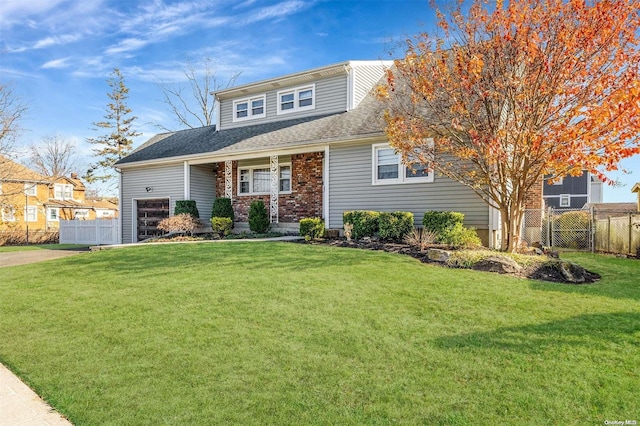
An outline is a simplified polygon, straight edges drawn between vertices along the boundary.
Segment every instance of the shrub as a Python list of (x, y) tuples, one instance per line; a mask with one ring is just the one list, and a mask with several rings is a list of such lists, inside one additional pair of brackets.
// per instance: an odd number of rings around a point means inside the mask
[(413, 228), (411, 232), (407, 234), (404, 238), (405, 243), (410, 244), (408, 245), (419, 247), (421, 251), (425, 250), (429, 245), (435, 242), (437, 235), (432, 231), (423, 228), (421, 229)]
[(435, 232), (439, 237), (443, 235), (448, 231), (452, 230), (458, 224), (462, 226), (464, 217), (464, 213), (454, 212), (428, 211), (424, 213), (423, 222), (424, 229)]
[(252, 232), (259, 233), (264, 233), (268, 230), (270, 225), (267, 211), (264, 202), (260, 200), (257, 200), (252, 202), (249, 209), (248, 216), (249, 227)]
[(200, 221), (196, 218), (194, 218), (191, 214), (185, 213), (176, 215), (162, 219), (158, 224), (157, 228), (162, 231), (167, 232), (186, 232), (190, 234), (195, 230), (201, 226)]
[(459, 222), (454, 227), (444, 232), (440, 238), (441, 242), (449, 245), (468, 248), (481, 246), (481, 241), (478, 236), (476, 230), (473, 228), (465, 228)]
[(379, 237), (385, 240), (390, 240), (401, 241), (406, 235), (410, 233), (413, 228), (414, 220), (413, 214), (410, 212), (404, 212), (399, 211), (391, 213), (381, 212), (379, 215)]
[(219, 197), (214, 200), (212, 211), (212, 217), (225, 217), (231, 219), (232, 223), (235, 219), (234, 212), (232, 207), (231, 198)]
[(325, 233), (325, 228), (324, 221), (320, 218), (305, 218), (300, 220), (300, 235), (304, 237), (308, 237), (312, 239), (322, 238)]
[(357, 210), (355, 211), (347, 211), (343, 213), (343, 223), (348, 223), (353, 225), (352, 236), (355, 239), (366, 237), (373, 237), (379, 228), (379, 217), (380, 213), (375, 211), (367, 211)]
[(196, 200), (177, 200), (174, 211), (174, 215), (189, 214), (195, 218), (199, 218), (199, 214), (198, 210), (196, 206)]
[(211, 220), (212, 229), (214, 234), (218, 235), (219, 238), (224, 238), (230, 234), (233, 226), (233, 222), (230, 218), (226, 217), (212, 217)]

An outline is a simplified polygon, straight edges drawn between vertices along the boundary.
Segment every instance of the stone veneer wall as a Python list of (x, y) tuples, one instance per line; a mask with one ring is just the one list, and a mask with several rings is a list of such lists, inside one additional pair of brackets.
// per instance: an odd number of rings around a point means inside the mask
[[(298, 222), (301, 218), (322, 217), (323, 213), (323, 152), (291, 155), (291, 194), (279, 194), (279, 222), (284, 223)], [(262, 200), (269, 210), (270, 195), (238, 195), (237, 176), (238, 161), (233, 161), (233, 174), (232, 178), (233, 184), (233, 199), (232, 203), (236, 221), (244, 222), (248, 221), (248, 212), (251, 202), (255, 200)], [(225, 173), (225, 164), (222, 162), (217, 164), (216, 181), (216, 197), (224, 197)]]

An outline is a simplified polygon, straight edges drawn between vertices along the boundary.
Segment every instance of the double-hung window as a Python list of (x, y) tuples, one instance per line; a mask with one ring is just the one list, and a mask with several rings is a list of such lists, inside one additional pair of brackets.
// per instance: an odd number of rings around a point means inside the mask
[(4, 206), (0, 205), (1, 218), (3, 222), (15, 222), (15, 207), (6, 205)]
[(260, 96), (238, 100), (233, 102), (233, 121), (235, 122), (266, 117), (266, 95), (260, 95)]
[(47, 219), (50, 221), (59, 221), (59, 209), (57, 208), (48, 208), (48, 215)]
[(27, 206), (25, 209), (25, 217), (27, 222), (36, 222), (37, 220), (37, 207), (35, 206)]
[(307, 110), (315, 109), (315, 84), (313, 85), (300, 87), (292, 89), (280, 91), (277, 94), (278, 103), (277, 108), (277, 115)]
[(570, 207), (570, 202), (571, 198), (570, 194), (562, 194), (560, 195), (559, 206), (562, 207)]
[[(259, 167), (254, 167), (240, 168), (238, 172), (239, 178), (239, 184), (238, 193), (242, 195), (270, 194), (271, 176), (270, 168), (265, 166)], [(291, 191), (291, 165), (279, 165), (279, 181), (278, 185), (279, 191), (285, 193)]]
[(434, 176), (433, 171), (427, 165), (419, 163), (414, 163), (409, 166), (405, 165), (402, 161), (401, 155), (387, 144), (377, 144), (373, 146), (373, 155), (372, 162), (373, 166), (372, 175), (372, 183), (375, 185), (434, 182)]
[(73, 199), (73, 187), (72, 185), (64, 184), (55, 184), (54, 187), (54, 198), (57, 199)]
[(25, 183), (24, 186), (24, 191), (26, 195), (31, 196), (36, 196), (37, 194), (37, 188), (36, 184), (32, 183)]

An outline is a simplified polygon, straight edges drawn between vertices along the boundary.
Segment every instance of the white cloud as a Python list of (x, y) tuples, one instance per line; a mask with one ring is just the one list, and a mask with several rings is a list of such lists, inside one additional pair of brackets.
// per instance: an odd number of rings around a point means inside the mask
[(70, 58), (66, 57), (67, 58), (64, 58), (53, 60), (47, 62), (40, 67), (43, 69), (60, 69), (69, 67), (70, 65), (68, 62)]
[(136, 38), (129, 38), (119, 42), (117, 45), (109, 47), (105, 51), (106, 54), (111, 55), (119, 53), (128, 52), (140, 49), (149, 44), (149, 41)]
[(279, 18), (296, 13), (311, 6), (311, 3), (306, 3), (302, 1), (293, 0), (279, 3), (275, 5), (262, 8), (250, 14), (244, 23), (248, 24), (272, 18)]
[(60, 4), (65, 2), (67, 0), (3, 0), (0, 4), (0, 21), (2, 21), (4, 26), (9, 28), (18, 23), (22, 22), (28, 24), (28, 18), (33, 16), (42, 14), (58, 7)]
[(36, 42), (33, 46), (34, 49), (46, 48), (55, 45), (60, 45), (70, 43), (78, 40), (82, 37), (78, 34), (66, 34), (58, 36), (49, 36)]

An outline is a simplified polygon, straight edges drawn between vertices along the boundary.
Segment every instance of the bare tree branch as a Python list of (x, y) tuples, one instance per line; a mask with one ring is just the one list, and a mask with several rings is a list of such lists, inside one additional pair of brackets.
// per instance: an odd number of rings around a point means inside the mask
[[(187, 83), (172, 85), (165, 82), (157, 83), (164, 95), (163, 102), (167, 105), (169, 110), (176, 120), (180, 128), (193, 128), (213, 125), (215, 123), (216, 105), (213, 92), (234, 86), (240, 72), (234, 73), (225, 83), (217, 79), (215, 63), (209, 58), (205, 58), (203, 70), (198, 70), (192, 63), (188, 63), (183, 70)], [(167, 131), (171, 131), (176, 129), (170, 129), (159, 123), (155, 123), (157, 127)]]
[(38, 145), (29, 147), (29, 164), (32, 169), (45, 176), (58, 177), (71, 175), (71, 173), (76, 173), (78, 167), (75, 155), (75, 145), (71, 142), (63, 140), (59, 135), (47, 136), (42, 138), (42, 142)]

